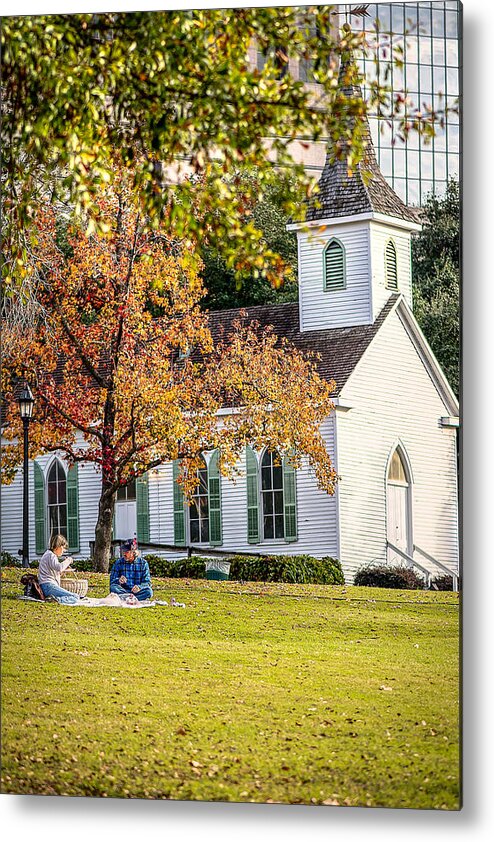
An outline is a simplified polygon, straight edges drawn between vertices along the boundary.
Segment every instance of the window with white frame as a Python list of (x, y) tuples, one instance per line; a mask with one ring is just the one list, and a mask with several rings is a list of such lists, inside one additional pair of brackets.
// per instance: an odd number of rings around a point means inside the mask
[(208, 477), (208, 469), (206, 463), (203, 458), (202, 464), (198, 472), (199, 483), (194, 493), (189, 510), (190, 538), (191, 543), (209, 543), (209, 500)]
[(277, 451), (270, 452), (266, 450), (263, 456), (261, 464), (261, 495), (262, 513), (263, 535), (264, 539), (285, 538), (284, 517), (283, 472), (282, 460)]
[(52, 464), (49, 470), (47, 480), (48, 512), (48, 517), (49, 533), (50, 537), (57, 534), (67, 537), (67, 482), (65, 470), (57, 458)]

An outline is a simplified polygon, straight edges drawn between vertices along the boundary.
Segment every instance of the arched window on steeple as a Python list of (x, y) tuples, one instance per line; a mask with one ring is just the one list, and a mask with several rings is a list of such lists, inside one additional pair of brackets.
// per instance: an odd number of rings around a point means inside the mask
[(385, 270), (386, 288), (393, 290), (398, 290), (397, 256), (395, 244), (391, 239), (386, 243), (385, 254)]
[(338, 239), (332, 238), (325, 248), (323, 253), (324, 269), (324, 291), (333, 291), (345, 289), (346, 282), (345, 250), (343, 245)]

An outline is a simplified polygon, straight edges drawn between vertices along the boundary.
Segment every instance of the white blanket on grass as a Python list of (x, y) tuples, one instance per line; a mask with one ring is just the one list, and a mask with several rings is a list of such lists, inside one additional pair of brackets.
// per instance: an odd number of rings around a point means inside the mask
[(169, 605), (164, 601), (151, 600), (133, 601), (129, 602), (120, 598), (117, 594), (111, 593), (107, 597), (101, 598), (84, 597), (77, 602), (70, 603), (68, 607), (107, 607), (140, 608), (153, 607), (158, 604), (163, 605)]
[[(116, 594), (111, 593), (103, 598), (97, 598), (85, 597), (74, 603), (64, 604), (68, 607), (110, 607), (135, 608), (142, 608), (158, 606), (169, 606), (168, 602), (164, 600), (147, 600), (131, 602), (122, 599)], [(40, 602), (40, 600), (21, 595), (16, 598), (28, 601)], [(172, 598), (171, 607), (185, 607), (184, 603), (178, 603)]]

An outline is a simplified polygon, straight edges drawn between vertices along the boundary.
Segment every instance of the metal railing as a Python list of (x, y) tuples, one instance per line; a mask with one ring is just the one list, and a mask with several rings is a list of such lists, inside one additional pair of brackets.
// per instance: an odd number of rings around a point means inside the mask
[(415, 551), (434, 564), (447, 575), (451, 576), (453, 581), (453, 590), (457, 591), (459, 578), (457, 573), (453, 571), (416, 545), (414, 543), (413, 548), (415, 553)]
[[(146, 552), (150, 550), (157, 550), (177, 553), (189, 558), (193, 555), (198, 555), (203, 557), (222, 558), (231, 558), (235, 556), (250, 557), (255, 557), (259, 558), (264, 557), (266, 553), (243, 551), (222, 550), (218, 548), (213, 548), (201, 546), (187, 545), (179, 545), (165, 544), (153, 542), (139, 542), (138, 547), (141, 552)], [(124, 540), (112, 540), (111, 545), (112, 555), (116, 549), (118, 549)], [(91, 558), (94, 554), (94, 541), (90, 541), (89, 546)]]
[[(387, 547), (407, 561), (411, 566), (415, 567), (424, 575), (427, 588), (430, 588), (433, 577), (432, 572), (418, 562), (415, 558), (393, 544), (388, 539)], [(442, 570), (443, 572), (452, 577), (452, 586), (454, 591), (458, 591), (458, 575), (433, 557), (413, 544), (413, 550), (419, 552), (429, 561), (436, 565), (438, 569)]]

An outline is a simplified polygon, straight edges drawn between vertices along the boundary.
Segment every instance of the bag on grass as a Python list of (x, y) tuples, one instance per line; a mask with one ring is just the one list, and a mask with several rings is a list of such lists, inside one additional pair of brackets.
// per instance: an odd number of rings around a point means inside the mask
[(44, 601), (45, 597), (44, 595), (36, 574), (26, 573), (20, 579), (21, 584), (24, 585), (24, 596)]

